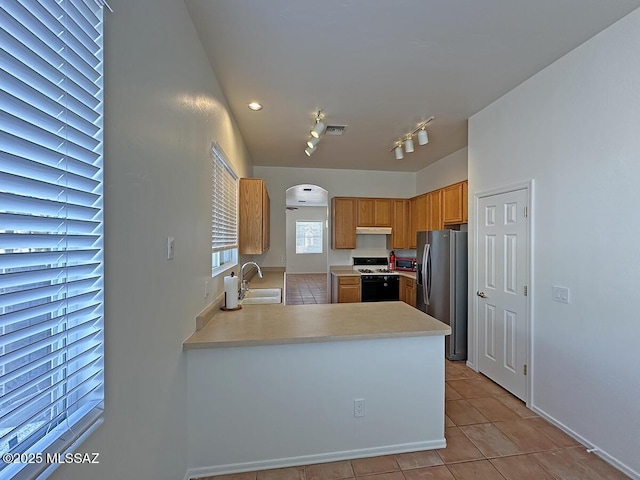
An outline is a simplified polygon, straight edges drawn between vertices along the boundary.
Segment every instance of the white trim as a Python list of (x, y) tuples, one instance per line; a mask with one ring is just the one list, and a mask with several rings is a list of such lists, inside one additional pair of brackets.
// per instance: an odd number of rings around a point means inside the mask
[(527, 234), (528, 238), (527, 255), (527, 284), (528, 288), (527, 297), (527, 357), (526, 406), (531, 408), (533, 396), (533, 378), (534, 374), (533, 361), (533, 322), (534, 318), (533, 301), (535, 293), (534, 288), (533, 254), (534, 224), (534, 179), (523, 182), (497, 188), (474, 194), (473, 243), (472, 247), (473, 257), (473, 285), (469, 294), (471, 298), (473, 330), (472, 337), (468, 340), (474, 345), (472, 358), (468, 358), (467, 365), (475, 371), (479, 371), (478, 360), (479, 345), (478, 330), (478, 303), (477, 296), (473, 293), (478, 290), (479, 281), (478, 260), (478, 246), (479, 240), (478, 235), (479, 199), (492, 196), (522, 190), (527, 190), (528, 214)]
[(615, 468), (621, 471), (634, 480), (640, 480), (640, 472), (634, 470), (630, 467), (597, 446), (593, 444), (585, 438), (542, 410), (532, 405), (531, 409), (536, 413), (546, 420), (583, 445), (591, 453), (596, 455)]
[(446, 448), (446, 441), (443, 437), (443, 440), (418, 442), (344, 451), (265, 460), (188, 469), (185, 479), (204, 477), (261, 470), (298, 466), (377, 456)]

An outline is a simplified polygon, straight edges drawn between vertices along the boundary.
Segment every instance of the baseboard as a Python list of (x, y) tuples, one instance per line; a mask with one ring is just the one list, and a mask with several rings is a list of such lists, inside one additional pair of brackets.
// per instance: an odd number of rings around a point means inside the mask
[(441, 440), (437, 440), (394, 445), (362, 449), (301, 456), (260, 461), (194, 468), (188, 470), (185, 476), (185, 480), (218, 475), (288, 467), (323, 463), (384, 455), (404, 453), (426, 450), (446, 448), (446, 439)]
[(640, 473), (634, 470), (594, 444), (544, 411), (532, 404), (531, 410), (557, 427), (583, 445), (591, 453), (596, 455), (634, 480), (640, 480)]

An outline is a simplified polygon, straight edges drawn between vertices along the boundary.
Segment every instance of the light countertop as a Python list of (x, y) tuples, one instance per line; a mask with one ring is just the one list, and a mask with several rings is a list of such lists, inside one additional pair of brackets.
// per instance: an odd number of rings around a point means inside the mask
[(402, 302), (372, 302), (368, 303), (323, 304), (311, 305), (245, 305), (241, 310), (217, 313), (202, 329), (196, 332), (184, 342), (183, 349), (268, 345), (390, 338), (424, 336), (447, 335), (452, 332), (449, 326)]

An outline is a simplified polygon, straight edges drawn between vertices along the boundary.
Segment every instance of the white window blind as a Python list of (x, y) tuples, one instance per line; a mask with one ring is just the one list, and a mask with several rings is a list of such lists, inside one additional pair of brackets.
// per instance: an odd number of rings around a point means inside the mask
[[(94, 0), (12, 0), (0, 2), (0, 453), (29, 453), (62, 452), (101, 417), (103, 397), (103, 236), (102, 183), (103, 65), (102, 10)], [(46, 468), (45, 464), (6, 463), (0, 460), (0, 477), (34, 477)]]
[(230, 255), (229, 252), (237, 250), (237, 217), (238, 177), (230, 166), (222, 150), (217, 142), (213, 142), (211, 149), (213, 165), (212, 184), (212, 245), (213, 271), (224, 263), (232, 260), (237, 255)]

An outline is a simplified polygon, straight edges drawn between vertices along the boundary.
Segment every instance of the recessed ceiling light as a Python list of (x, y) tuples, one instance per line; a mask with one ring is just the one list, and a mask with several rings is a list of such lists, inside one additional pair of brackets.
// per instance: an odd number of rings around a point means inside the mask
[(262, 109), (263, 107), (260, 103), (256, 102), (252, 102), (248, 104), (248, 108), (254, 111), (258, 111)]

